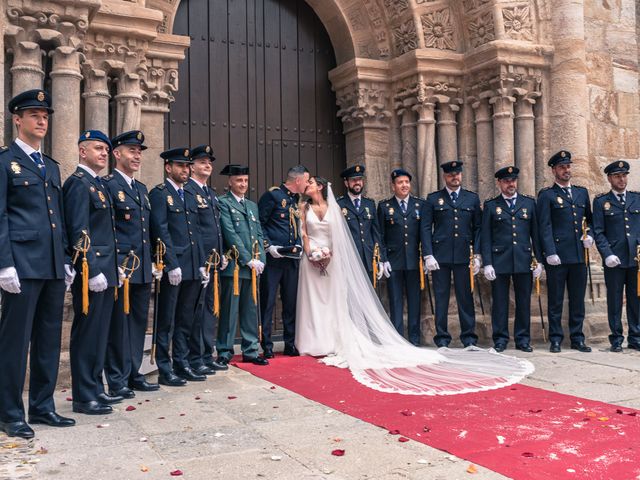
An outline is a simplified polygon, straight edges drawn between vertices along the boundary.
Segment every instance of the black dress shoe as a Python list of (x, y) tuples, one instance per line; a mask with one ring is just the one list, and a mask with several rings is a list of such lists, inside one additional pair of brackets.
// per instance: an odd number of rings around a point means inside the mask
[(109, 395), (105, 393), (100, 393), (96, 397), (98, 401), (99, 402), (105, 405), (110, 405), (119, 403), (123, 401), (124, 397), (120, 396), (115, 396)]
[(449, 344), (450, 343), (442, 342), (437, 342), (436, 345), (437, 348), (448, 348)]
[(242, 360), (242, 362), (247, 363), (252, 363), (255, 365), (264, 366), (269, 364), (268, 360), (264, 358), (260, 357), (247, 357), (243, 355)]
[(48, 412), (44, 414), (29, 414), (29, 423), (36, 424), (44, 424), (55, 427), (67, 427), (74, 426), (76, 423), (74, 419), (63, 417), (59, 415), (55, 412)]
[(516, 345), (516, 349), (517, 349), (524, 352), (532, 352), (533, 350), (534, 349), (530, 346), (531, 345), (527, 343), (525, 344)]
[(561, 351), (561, 347), (560, 342), (551, 342), (550, 345), (549, 351), (552, 353), (560, 353)]
[(193, 367), (192, 369), (196, 374), (201, 375), (213, 375), (215, 374), (215, 370), (214, 370), (210, 367), (206, 365), (202, 365), (194, 369)]
[(180, 386), (185, 386), (188, 382), (183, 378), (178, 376), (173, 373), (166, 374), (160, 374), (158, 378), (158, 383), (162, 385), (175, 387)]
[(627, 348), (631, 349), (638, 350), (640, 351), (640, 345), (633, 343), (629, 343), (627, 346)]
[(262, 349), (264, 350), (263, 357), (269, 359), (274, 358), (275, 355), (274, 354), (273, 350), (270, 348), (265, 348), (267, 349)]
[(466, 342), (468, 343), (463, 343), (464, 348), (468, 347), (472, 347), (477, 346), (477, 343), (475, 342)]
[(81, 413), (89, 415), (103, 415), (112, 413), (113, 411), (112, 407), (99, 402), (94, 400), (89, 402), (73, 402), (72, 408), (74, 413)]
[(618, 344), (613, 344), (615, 345), (611, 345), (610, 350), (612, 352), (614, 352), (618, 353), (623, 351), (622, 346)]
[(295, 357), (296, 356), (300, 356), (300, 354), (296, 347), (294, 346), (285, 347), (285, 348), (283, 352), (284, 355), (289, 356)]
[(580, 342), (578, 343), (572, 343), (570, 347), (572, 349), (574, 349), (584, 353), (587, 353), (592, 351), (591, 347), (587, 346), (584, 342)]
[(494, 350), (499, 353), (503, 352), (506, 348), (506, 345), (504, 344), (498, 344), (494, 345)]
[(121, 396), (122, 397), (126, 399), (130, 399), (135, 397), (135, 392), (131, 389), (128, 387), (123, 387), (117, 390), (110, 390), (109, 395), (113, 397)]
[(27, 423), (23, 421), (19, 421), (15, 422), (0, 422), (0, 430), (6, 433), (10, 437), (17, 437), (26, 439), (30, 439), (34, 437), (35, 433)]
[(216, 359), (216, 363), (217, 363), (220, 365), (228, 366), (230, 359), (221, 356)]
[(189, 367), (185, 367), (187, 368), (174, 369), (174, 373), (178, 376), (186, 380), (191, 381), (206, 381), (206, 375), (196, 373)]
[(139, 381), (130, 382), (129, 386), (132, 390), (145, 391), (145, 392), (156, 391), (161, 387), (156, 383), (150, 383), (145, 380)]
[(205, 363), (205, 365), (215, 371), (224, 371), (229, 369), (227, 362), (223, 363), (220, 362), (220, 359), (216, 360)]

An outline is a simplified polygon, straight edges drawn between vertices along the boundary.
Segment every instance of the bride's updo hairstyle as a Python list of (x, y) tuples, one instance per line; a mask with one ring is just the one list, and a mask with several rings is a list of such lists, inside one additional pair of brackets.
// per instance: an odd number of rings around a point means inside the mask
[[(315, 180), (316, 184), (322, 187), (321, 192), (324, 200), (327, 201), (328, 195), (328, 180), (322, 177), (318, 176), (312, 176), (311, 179)], [(304, 199), (309, 203), (313, 203), (313, 201), (308, 195), (304, 195)]]

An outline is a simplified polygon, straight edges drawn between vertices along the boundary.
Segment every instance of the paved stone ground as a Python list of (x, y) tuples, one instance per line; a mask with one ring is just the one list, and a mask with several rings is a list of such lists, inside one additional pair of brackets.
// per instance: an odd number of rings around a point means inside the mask
[[(185, 388), (166, 388), (150, 394), (138, 394), (137, 398), (118, 405), (115, 414), (100, 417), (72, 414), (68, 391), (59, 391), (56, 397), (59, 413), (77, 418), (78, 426), (64, 430), (36, 425), (36, 439), (28, 442), (0, 436), (0, 478), (86, 480), (183, 478), (188, 479), (363, 479), (450, 479), (471, 478), (466, 471), (471, 463), (417, 442), (400, 443), (384, 430), (306, 399), (232, 367), (229, 372), (215, 375), (203, 383), (191, 383)], [(561, 354), (549, 354), (542, 344), (533, 354), (516, 353), (532, 360), (537, 370), (524, 384), (640, 409), (640, 352), (628, 350), (621, 354), (608, 353), (606, 345), (598, 345), (590, 355), (564, 349)], [(478, 466), (474, 479), (500, 479), (505, 477)], [(344, 457), (331, 456), (330, 451), (340, 448), (348, 452)], [(171, 477), (170, 471), (183, 471), (182, 477)]]

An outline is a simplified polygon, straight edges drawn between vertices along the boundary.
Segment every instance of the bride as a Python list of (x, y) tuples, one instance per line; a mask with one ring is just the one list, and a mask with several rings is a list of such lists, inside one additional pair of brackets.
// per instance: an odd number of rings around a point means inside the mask
[(356, 380), (370, 388), (385, 392), (418, 395), (438, 395), (455, 394), (500, 388), (517, 382), (533, 371), (533, 365), (528, 361), (473, 347), (458, 349), (441, 348), (437, 350), (415, 347), (398, 334), (392, 325), (376, 294), (360, 260), (351, 235), (328, 182), (320, 177), (312, 177), (306, 192), (310, 200), (301, 207), (301, 228), (304, 252), (300, 267), (297, 308), (296, 345), (301, 354), (325, 357), (320, 360), (326, 364), (349, 369)]

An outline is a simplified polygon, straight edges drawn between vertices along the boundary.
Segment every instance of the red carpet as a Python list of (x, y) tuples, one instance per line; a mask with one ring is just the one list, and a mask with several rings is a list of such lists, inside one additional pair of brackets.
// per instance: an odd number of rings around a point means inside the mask
[(352, 378), (348, 370), (327, 366), (310, 357), (277, 357), (268, 367), (239, 363), (235, 366), (312, 400), (390, 431), (447, 452), (515, 479), (609, 479), (622, 480), (639, 478), (640, 416), (637, 411), (608, 404), (520, 385), (492, 391), (441, 397), (415, 396), (381, 393), (367, 388)]

